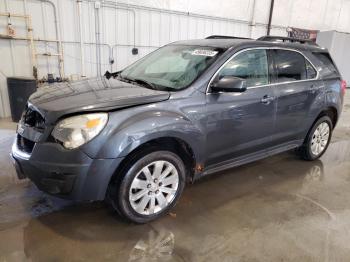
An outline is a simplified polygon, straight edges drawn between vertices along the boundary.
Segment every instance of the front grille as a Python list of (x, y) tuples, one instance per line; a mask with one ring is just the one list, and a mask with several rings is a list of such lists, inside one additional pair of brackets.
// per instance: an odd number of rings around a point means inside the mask
[(17, 145), (18, 149), (29, 154), (31, 154), (33, 150), (35, 144), (36, 143), (25, 138), (18, 134), (17, 137)]
[(40, 113), (28, 107), (26, 107), (22, 117), (23, 124), (27, 126), (33, 127), (41, 131), (43, 131), (45, 128), (45, 120), (41, 115)]

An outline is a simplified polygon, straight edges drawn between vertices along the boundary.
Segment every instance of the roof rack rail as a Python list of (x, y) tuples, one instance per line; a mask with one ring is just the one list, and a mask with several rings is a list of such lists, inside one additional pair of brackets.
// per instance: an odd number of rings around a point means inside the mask
[(266, 41), (274, 42), (276, 41), (296, 43), (295, 42), (302, 44), (306, 44), (318, 46), (314, 41), (307, 39), (294, 38), (290, 37), (276, 36), (263, 36), (259, 38), (256, 40), (262, 41)]
[(250, 39), (252, 38), (238, 37), (233, 36), (219, 35), (211, 35), (205, 38), (206, 39)]

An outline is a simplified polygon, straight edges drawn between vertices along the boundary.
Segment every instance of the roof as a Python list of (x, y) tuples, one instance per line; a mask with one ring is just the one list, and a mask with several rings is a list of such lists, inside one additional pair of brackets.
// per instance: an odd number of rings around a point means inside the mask
[(215, 39), (205, 39), (189, 40), (177, 41), (170, 44), (177, 45), (188, 45), (203, 46), (221, 48), (226, 49), (239, 47), (243, 47), (247, 48), (252, 47), (280, 47), (306, 51), (325, 51), (325, 49), (316, 45), (303, 44), (297, 43), (283, 42), (279, 42), (263, 41), (251, 39), (231, 39), (227, 38), (219, 39), (213, 38)]
[(231, 47), (234, 47), (247, 42), (255, 42), (254, 40), (240, 39), (230, 39), (226, 38), (228, 39), (203, 39), (187, 40), (177, 41), (172, 43), (172, 44), (179, 45), (190, 45), (201, 46), (214, 47), (227, 49)]

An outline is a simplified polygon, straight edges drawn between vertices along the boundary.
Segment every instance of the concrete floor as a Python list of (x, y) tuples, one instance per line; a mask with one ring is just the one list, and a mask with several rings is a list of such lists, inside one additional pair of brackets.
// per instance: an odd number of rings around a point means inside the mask
[(40, 192), (28, 181), (18, 181), (8, 155), (14, 134), (15, 125), (5, 120), (0, 121), (0, 261), (209, 261), (350, 261), (350, 96), (348, 91), (343, 113), (333, 137), (332, 143), (324, 156), (319, 161), (309, 162), (300, 160), (291, 152), (286, 153), (211, 176), (187, 187), (179, 203), (170, 214), (152, 223), (145, 225), (126, 224), (112, 214), (103, 203), (78, 204), (54, 198)]

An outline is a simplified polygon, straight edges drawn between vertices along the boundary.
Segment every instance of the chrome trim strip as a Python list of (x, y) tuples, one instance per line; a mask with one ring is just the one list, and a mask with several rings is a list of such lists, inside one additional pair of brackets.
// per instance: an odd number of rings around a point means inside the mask
[(20, 158), (24, 160), (29, 160), (29, 159), (31, 155), (27, 153), (20, 150), (17, 146), (17, 139), (16, 137), (12, 146), (12, 152), (13, 156)]
[(208, 92), (210, 84), (211, 84), (213, 80), (221, 69), (228, 63), (236, 56), (241, 53), (252, 50), (262, 50), (260, 49), (269, 50), (273, 50), (277, 49), (278, 50), (282, 50), (293, 51), (302, 55), (311, 65), (317, 73), (316, 77), (311, 79), (307, 79), (301, 80), (282, 82), (278, 83), (273, 83), (262, 85), (257, 86), (247, 87), (249, 89), (253, 89), (261, 87), (272, 86), (284, 84), (297, 83), (309, 81), (318, 80), (319, 78), (319, 70), (317, 70), (316, 66), (311, 62), (309, 58), (308, 58), (301, 52), (297, 50), (291, 48), (275, 47), (255, 47), (253, 48), (249, 48), (243, 49), (235, 53), (223, 64), (220, 67), (211, 78), (207, 86), (206, 90), (206, 94), (210, 94), (212, 93)]

